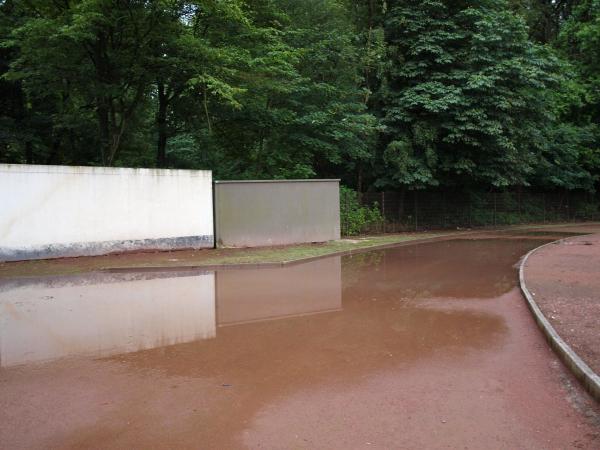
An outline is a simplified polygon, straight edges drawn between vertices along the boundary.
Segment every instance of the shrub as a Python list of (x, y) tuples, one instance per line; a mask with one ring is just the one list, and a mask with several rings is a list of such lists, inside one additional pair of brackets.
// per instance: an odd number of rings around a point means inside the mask
[(361, 205), (359, 201), (357, 192), (344, 186), (340, 186), (340, 217), (342, 232), (343, 235), (355, 235), (369, 231), (375, 226), (380, 226), (383, 222), (383, 218), (376, 202), (370, 207)]

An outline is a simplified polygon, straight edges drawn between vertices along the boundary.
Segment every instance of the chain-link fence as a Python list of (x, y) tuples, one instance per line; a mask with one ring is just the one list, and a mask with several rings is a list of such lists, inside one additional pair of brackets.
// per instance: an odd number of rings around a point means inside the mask
[[(358, 204), (371, 211), (379, 212), (376, 219), (366, 221), (360, 228), (360, 233), (378, 233), (450, 228), (467, 228), (534, 223), (600, 220), (599, 198), (595, 195), (585, 192), (568, 191), (547, 193), (527, 192), (496, 192), (474, 193), (434, 191), (417, 191), (391, 192), (367, 192), (358, 196)], [(342, 235), (356, 234), (356, 226), (346, 214), (342, 214)], [(342, 213), (352, 199), (348, 198), (348, 192), (343, 191), (340, 199)]]

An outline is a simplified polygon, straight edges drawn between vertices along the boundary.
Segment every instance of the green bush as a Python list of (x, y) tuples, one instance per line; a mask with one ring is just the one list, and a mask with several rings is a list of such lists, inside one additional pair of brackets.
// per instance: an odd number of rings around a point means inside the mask
[(383, 222), (383, 218), (379, 210), (377, 202), (370, 207), (361, 205), (359, 201), (357, 192), (344, 186), (340, 186), (340, 210), (341, 230), (343, 235), (355, 235), (370, 231), (375, 227), (379, 227)]
[(578, 202), (574, 207), (574, 211), (573, 215), (576, 220), (597, 220), (600, 215), (600, 210), (599, 205), (593, 202)]

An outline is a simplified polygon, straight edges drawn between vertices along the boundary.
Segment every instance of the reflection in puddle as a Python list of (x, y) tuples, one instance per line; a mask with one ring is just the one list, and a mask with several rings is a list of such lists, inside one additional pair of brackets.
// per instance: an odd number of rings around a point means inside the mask
[[(452, 240), (371, 252), (345, 257), (331, 257), (283, 268), (228, 270), (216, 272), (178, 272), (123, 274), (91, 274), (86, 276), (49, 278), (30, 281), (6, 282), (0, 286), (0, 363), (3, 367), (70, 356), (107, 356), (214, 338), (226, 333), (220, 327), (331, 312), (341, 312), (343, 291), (345, 314), (326, 322), (331, 329), (322, 333), (339, 331), (346, 341), (359, 345), (351, 336), (376, 336), (383, 329), (396, 335), (401, 329), (409, 333), (403, 339), (406, 343), (426, 329), (428, 339), (453, 328), (449, 324), (428, 326), (438, 320), (436, 313), (411, 302), (427, 298), (484, 298), (497, 297), (509, 291), (515, 284), (514, 264), (519, 257), (539, 243), (531, 240), (497, 239), (493, 240)], [(249, 335), (267, 329), (264, 325), (241, 331), (243, 341), (257, 338)], [(296, 339), (302, 331), (291, 332), (292, 326), (287, 326), (277, 339)], [(456, 318), (457, 324), (475, 317), (463, 312)]]
[(76, 355), (104, 356), (117, 353), (124, 353), (201, 339), (213, 338), (216, 334), (214, 288), (214, 273), (202, 273), (191, 276), (168, 277), (101, 275), (52, 280), (27, 284), (10, 289), (0, 289), (0, 362), (3, 367), (24, 363), (43, 361)]
[[(101, 274), (73, 277), (52, 278), (0, 287), (0, 366), (5, 367), (19, 364), (46, 361), (69, 356), (106, 356), (213, 338), (217, 335), (217, 325), (221, 326), (341, 310), (341, 280), (340, 257), (335, 257), (281, 269), (224, 271), (220, 273), (150, 273), (129, 275)], [(215, 290), (215, 277), (219, 286)]]
[(419, 244), (391, 250), (369, 252), (346, 257), (343, 266), (344, 285), (347, 289), (353, 286), (364, 291), (365, 297), (375, 292), (386, 297), (406, 300), (436, 297), (469, 299), (470, 298), (493, 298), (506, 293), (515, 286), (516, 274), (515, 263), (531, 249), (547, 241), (544, 240), (519, 239), (458, 239), (445, 241)]
[(224, 326), (249, 322), (342, 310), (341, 287), (341, 270), (340, 257), (332, 257), (305, 264), (299, 264), (283, 268), (269, 269), (232, 270), (217, 272), (217, 318), (219, 326)]
[[(190, 271), (117, 275), (95, 275), (0, 283), (0, 441), (8, 448), (183, 448), (237, 448), (241, 447), (286, 448), (356, 446), (357, 430), (367, 443), (374, 431), (390, 440), (380, 448), (410, 447), (428, 448), (445, 441), (451, 426), (480, 440), (460, 440), (478, 448), (496, 448), (499, 441), (511, 448), (546, 448), (513, 436), (515, 424), (552, 413), (556, 424), (568, 415), (554, 403), (557, 386), (540, 383), (548, 372), (548, 356), (535, 350), (543, 344), (519, 297), (515, 264), (523, 254), (541, 244), (540, 239), (457, 239), (324, 259), (277, 269), (226, 270), (212, 273)], [(24, 363), (79, 355), (87, 356), (32, 367)], [(536, 414), (514, 402), (526, 396), (536, 403)], [(523, 424), (527, 437), (537, 425)], [(559, 439), (556, 448), (569, 448)], [(298, 425), (309, 425), (299, 434)]]

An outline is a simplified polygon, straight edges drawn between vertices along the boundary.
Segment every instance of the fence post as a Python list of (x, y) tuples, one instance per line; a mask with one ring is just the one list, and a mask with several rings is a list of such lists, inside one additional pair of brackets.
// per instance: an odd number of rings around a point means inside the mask
[(341, 232), (342, 236), (346, 236), (346, 223), (344, 211), (346, 211), (346, 206), (347, 202), (346, 198), (347, 194), (344, 192), (342, 196), (340, 196), (340, 208)]
[(415, 224), (415, 231), (418, 231), (418, 202), (417, 195), (418, 191), (416, 190), (414, 190), (414, 204)]
[(402, 188), (401, 191), (398, 204), (397, 217), (397, 231), (401, 230), (403, 227), (404, 204), (404, 197), (405, 195), (404, 188)]
[(494, 207), (493, 216), (493, 225), (495, 228), (497, 223), (496, 212), (497, 205), (496, 196), (496, 192), (493, 192)]
[(446, 194), (445, 190), (443, 191), (442, 192), (442, 214), (443, 220), (442, 218), (443, 224), (443, 228), (447, 228), (447, 224), (446, 201)]
[(471, 230), (472, 226), (472, 199), (471, 195), (469, 195), (468, 200), (468, 205), (469, 223), (469, 227)]
[(382, 227), (382, 232), (385, 233), (386, 227), (385, 222), (386, 224), (385, 209), (385, 191), (382, 191), (381, 194), (381, 202), (382, 220), (383, 218)]
[(519, 185), (518, 195), (517, 200), (518, 198), (518, 220), (519, 224), (523, 223), (522, 216), (522, 207), (521, 205), (522, 201), (521, 188)]
[(542, 194), (543, 202), (543, 223), (546, 223), (546, 194), (544, 193)]

